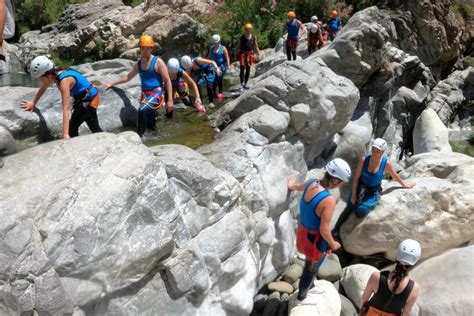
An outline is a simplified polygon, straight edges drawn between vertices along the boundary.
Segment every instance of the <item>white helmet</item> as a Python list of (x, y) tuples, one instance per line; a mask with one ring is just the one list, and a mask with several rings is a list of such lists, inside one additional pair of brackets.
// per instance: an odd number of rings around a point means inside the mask
[(314, 16), (311, 17), (311, 22), (314, 22), (318, 21), (318, 17), (314, 15)]
[(318, 31), (318, 27), (317, 24), (312, 23), (310, 29), (311, 33), (316, 33)]
[(401, 263), (405, 265), (409, 265), (412, 266), (416, 264), (419, 260), (421, 256), (421, 248), (420, 244), (416, 241), (411, 239), (407, 239), (403, 241), (402, 241), (399, 246), (398, 248), (398, 252), (396, 256), (396, 260)]
[(190, 56), (186, 55), (181, 58), (181, 64), (184, 69), (189, 69), (192, 65), (192, 60)]
[(212, 37), (212, 40), (211, 38), (212, 44), (213, 44), (217, 43), (221, 41), (220, 35), (216, 34), (215, 33)]
[(378, 138), (374, 140), (372, 144), (372, 147), (375, 147), (382, 151), (385, 151), (387, 147), (387, 143), (384, 139), (380, 138)]
[(31, 63), (29, 69), (29, 71), (32, 77), (36, 79), (40, 77), (50, 70), (53, 69), (54, 65), (52, 61), (48, 58), (45, 56), (39, 56), (35, 58), (34, 58)]
[(172, 58), (168, 60), (167, 64), (168, 72), (171, 73), (177, 73), (180, 67), (180, 63), (179, 63), (178, 59), (174, 58)]
[(350, 167), (347, 162), (342, 159), (338, 158), (336, 158), (327, 163), (327, 164), (325, 168), (328, 173), (333, 177), (337, 178), (345, 182), (349, 182), (349, 180), (351, 176), (351, 171)]

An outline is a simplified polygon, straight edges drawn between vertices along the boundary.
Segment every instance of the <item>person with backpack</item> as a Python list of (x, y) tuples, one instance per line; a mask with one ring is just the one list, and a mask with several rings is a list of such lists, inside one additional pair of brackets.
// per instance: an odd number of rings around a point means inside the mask
[(298, 183), (293, 177), (288, 177), (288, 186), (289, 190), (299, 191), (303, 192), (300, 203), (299, 223), (297, 228), (296, 237), (296, 242), (297, 250), (306, 256), (303, 272), (299, 284), (298, 300), (304, 300), (313, 281), (315, 275), (324, 261), (327, 254), (330, 250), (334, 251), (340, 248), (341, 244), (334, 239), (331, 233), (330, 224), (336, 203), (336, 198), (327, 190), (340, 188), (345, 183), (349, 182), (351, 175), (351, 170), (347, 162), (340, 158), (336, 158), (325, 165), (326, 172), (321, 180), (312, 179), (302, 183)]
[[(68, 68), (55, 67), (52, 61), (45, 56), (38, 56), (32, 60), (29, 70), (32, 77), (36, 79), (40, 79), (41, 84), (39, 89), (32, 101), (21, 101), (21, 108), (26, 111), (33, 111), (40, 99), (52, 83), (55, 82), (61, 94), (62, 99), (63, 119), (62, 138), (67, 139), (78, 136), (78, 132), (80, 125), (85, 121), (92, 133), (103, 132), (98, 122), (97, 111), (100, 101), (98, 90), (93, 84), (79, 72)], [(70, 104), (70, 97), (73, 97), (72, 115), (70, 113), (71, 109)]]
[(255, 64), (255, 52), (258, 58), (260, 58), (260, 52), (256, 36), (252, 34), (253, 27), (251, 23), (247, 23), (244, 27), (244, 34), (242, 35), (237, 43), (236, 52), (236, 59), (238, 59), (240, 64), (240, 90), (241, 92), (248, 89), (247, 83), (249, 79), (251, 67)]
[(418, 262), (421, 256), (421, 246), (416, 240), (408, 239), (400, 243), (396, 257), (396, 265), (394, 271), (374, 272), (369, 279), (361, 299), (360, 316), (409, 316), (412, 309), (420, 293), (420, 285), (408, 277), (408, 270)]

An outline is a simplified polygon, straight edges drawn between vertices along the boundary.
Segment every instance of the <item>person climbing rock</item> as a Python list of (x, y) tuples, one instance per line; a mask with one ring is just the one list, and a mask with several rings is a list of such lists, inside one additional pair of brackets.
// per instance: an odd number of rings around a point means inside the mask
[(328, 190), (338, 188), (349, 181), (351, 174), (351, 170), (348, 163), (338, 157), (328, 163), (325, 168), (326, 170), (324, 177), (321, 181), (314, 179), (301, 183), (297, 183), (293, 177), (288, 177), (288, 189), (303, 192), (300, 203), (300, 211), (299, 222), (297, 230), (296, 244), (298, 251), (305, 255), (306, 259), (299, 285), (298, 300), (304, 300), (316, 274), (329, 251), (338, 249), (342, 246), (332, 237), (330, 229), (330, 224), (336, 203), (336, 199), (331, 194)]
[[(52, 61), (45, 56), (38, 56), (32, 60), (29, 69), (31, 76), (36, 79), (40, 79), (41, 84), (39, 89), (32, 101), (22, 101), (20, 107), (26, 111), (33, 111), (40, 99), (51, 84), (55, 82), (60, 91), (62, 99), (63, 115), (62, 139), (67, 139), (78, 136), (78, 132), (80, 125), (85, 121), (92, 133), (102, 132), (98, 120), (97, 111), (100, 101), (98, 90), (93, 84), (80, 73), (74, 70), (60, 67), (55, 67)], [(72, 113), (70, 116), (70, 99), (71, 95), (73, 99)]]
[(308, 54), (310, 55), (315, 51), (320, 48), (324, 46), (324, 41), (322, 37), (322, 26), (319, 22), (317, 16), (312, 16), (311, 19), (311, 24), (309, 24), (307, 32), (308, 32)]
[[(221, 44), (221, 40), (220, 35), (214, 34), (211, 39), (212, 43), (209, 52), (208, 59), (215, 61), (217, 65), (221, 70), (221, 74), (217, 74), (214, 81), (213, 86), (213, 92), (215, 96), (217, 96), (218, 101), (220, 104), (223, 100), (223, 79), (227, 70), (227, 69), (231, 69), (229, 54), (227, 48)], [(218, 88), (218, 93), (216, 93)]]
[(396, 265), (394, 271), (374, 272), (369, 279), (361, 299), (360, 316), (394, 316), (399, 315), (404, 316), (408, 316), (418, 297), (420, 292), (420, 288), (419, 284), (410, 279), (408, 275), (408, 269), (416, 264), (419, 260), (421, 256), (421, 246), (416, 240), (408, 239), (400, 243), (396, 257)]
[(173, 111), (173, 98), (169, 98), (165, 105), (163, 101), (163, 85), (168, 95), (172, 95), (172, 87), (168, 72), (166, 65), (162, 59), (152, 54), (154, 43), (153, 38), (149, 35), (142, 35), (139, 40), (140, 56), (135, 65), (127, 75), (112, 83), (104, 84), (103, 87), (108, 88), (117, 85), (125, 83), (131, 80), (139, 73), (141, 81), (141, 89), (142, 91), (138, 111), (137, 128), (137, 132), (141, 138), (147, 129), (154, 130), (156, 123), (156, 112), (160, 107), (164, 106), (166, 110), (166, 116), (171, 119)]
[(248, 89), (247, 83), (249, 79), (251, 66), (252, 67), (256, 61), (254, 53), (260, 59), (260, 52), (256, 36), (252, 34), (253, 27), (251, 23), (247, 23), (244, 27), (244, 34), (242, 35), (237, 43), (236, 52), (236, 57), (239, 61), (240, 67), (240, 92)]
[(410, 189), (414, 187), (415, 183), (405, 183), (400, 177), (393, 167), (388, 158), (384, 153), (387, 147), (386, 141), (380, 138), (376, 138), (371, 145), (371, 154), (360, 158), (354, 176), (352, 188), (352, 192), (348, 206), (340, 216), (334, 228), (334, 234), (338, 234), (340, 227), (350, 214), (353, 211), (358, 218), (363, 218), (374, 209), (380, 198), (380, 194), (382, 191), (381, 184), (386, 171), (404, 188)]
[[(302, 22), (296, 19), (296, 15), (294, 11), (289, 11), (287, 15), (288, 19), (286, 24), (287, 32), (286, 49), (287, 59), (290, 61), (293, 56), (293, 60), (296, 60), (296, 50), (298, 45), (298, 41), (305, 32), (305, 28), (303, 26)], [(301, 31), (301, 36), (300, 33), (300, 29)]]
[(332, 41), (334, 40), (339, 32), (342, 28), (342, 23), (338, 15), (339, 15), (338, 11), (334, 9), (331, 13), (331, 17), (328, 22), (327, 24), (328, 28), (328, 32), (329, 40)]
[(215, 61), (207, 59), (202, 58), (198, 56), (192, 58), (186, 55), (181, 58), (181, 64), (184, 70), (189, 74), (195, 77), (195, 82), (197, 82), (200, 96), (203, 95), (202, 91), (202, 87), (206, 84), (208, 98), (209, 100), (209, 107), (214, 107), (214, 91), (213, 93), (215, 75), (217, 74), (218, 76), (222, 75), (221, 69), (220, 69)]
[[(184, 71), (180, 66), (179, 60), (175, 58), (168, 59), (167, 66), (168, 70), (171, 81), (172, 82), (173, 96), (178, 98), (187, 106), (192, 107), (196, 107), (197, 111), (202, 112), (206, 111), (202, 104), (201, 98), (196, 84), (189, 74)], [(193, 88), (195, 94), (194, 98), (189, 95), (189, 85)], [(165, 94), (167, 99), (169, 95)]]

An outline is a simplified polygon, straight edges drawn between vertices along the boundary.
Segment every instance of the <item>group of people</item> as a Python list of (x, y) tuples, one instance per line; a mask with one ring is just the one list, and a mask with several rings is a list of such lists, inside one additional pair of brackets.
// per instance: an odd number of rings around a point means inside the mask
[(339, 17), (339, 13), (336, 9), (331, 12), (331, 17), (327, 23), (323, 25), (315, 15), (311, 17), (311, 23), (309, 23), (305, 29), (302, 22), (296, 19), (296, 13), (293, 11), (289, 11), (287, 15), (288, 19), (286, 24), (287, 34), (287, 38), (285, 43), (287, 58), (289, 60), (296, 60), (296, 51), (299, 40), (306, 32), (307, 34), (308, 44), (308, 54), (310, 55), (315, 51), (327, 45), (327, 41), (333, 41), (342, 28), (342, 23)]
[[(384, 153), (387, 148), (387, 142), (379, 137), (372, 142), (370, 154), (359, 159), (353, 180), (352, 193), (348, 200), (348, 205), (339, 219), (334, 229), (331, 231), (330, 224), (336, 204), (336, 199), (328, 190), (339, 188), (349, 181), (352, 175), (351, 169), (348, 163), (342, 159), (336, 158), (328, 163), (325, 168), (325, 174), (321, 180), (313, 179), (300, 183), (293, 177), (288, 178), (288, 189), (303, 192), (300, 203), (299, 223), (297, 228), (296, 239), (297, 250), (305, 256), (305, 264), (299, 285), (298, 300), (304, 300), (313, 282), (314, 277), (330, 251), (337, 251), (342, 245), (337, 241), (340, 227), (352, 212), (359, 218), (363, 218), (373, 211), (379, 200), (382, 189), (382, 181), (386, 172), (404, 188), (410, 189), (414, 187), (415, 183), (407, 183), (402, 180)], [(360, 315), (368, 316), (381, 315), (408, 315), (418, 296), (420, 288), (418, 284), (408, 277), (408, 270), (421, 258), (421, 245), (415, 240), (408, 239), (400, 242), (395, 269), (390, 272), (376, 272), (372, 274), (362, 297), (361, 311)]]
[[(152, 54), (155, 43), (151, 35), (142, 35), (139, 40), (140, 57), (127, 75), (113, 82), (105, 84), (101, 87), (107, 89), (130, 81), (138, 74), (141, 80), (141, 95), (137, 118), (137, 133), (142, 137), (146, 130), (154, 130), (156, 123), (156, 111), (163, 107), (167, 117), (172, 119), (174, 103), (173, 99), (180, 99), (186, 106), (195, 107), (198, 112), (206, 112), (202, 99), (202, 89), (205, 85), (209, 102), (209, 107), (214, 107), (214, 96), (220, 104), (224, 97), (224, 85), (223, 80), (227, 70), (231, 68), (229, 53), (226, 47), (221, 43), (220, 35), (216, 34), (212, 36), (212, 45), (207, 59), (199, 56), (192, 57), (185, 55), (179, 60), (171, 57), (166, 64), (161, 58)], [(21, 101), (21, 107), (27, 111), (33, 111), (42, 96), (50, 85), (55, 82), (61, 93), (63, 112), (63, 122), (62, 137), (66, 139), (77, 136), (80, 125), (85, 121), (92, 133), (102, 132), (96, 112), (100, 102), (99, 90), (81, 73), (71, 69), (56, 66), (47, 56), (38, 56), (31, 62), (29, 70), (32, 77), (40, 80), (40, 87), (32, 101)], [(248, 89), (247, 83), (249, 78), (251, 67), (260, 53), (256, 37), (252, 33), (252, 24), (246, 23), (244, 29), (244, 33), (240, 39), (237, 50), (240, 63), (240, 71), (241, 91)], [(70, 114), (70, 97), (73, 97), (72, 114)], [(194, 93), (193, 97), (189, 92), (190, 86)]]

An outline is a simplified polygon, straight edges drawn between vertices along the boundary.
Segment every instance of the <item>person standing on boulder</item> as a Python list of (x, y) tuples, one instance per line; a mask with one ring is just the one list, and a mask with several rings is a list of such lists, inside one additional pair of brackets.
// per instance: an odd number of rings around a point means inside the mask
[(405, 183), (400, 177), (384, 153), (387, 147), (387, 142), (379, 137), (373, 141), (371, 148), (371, 154), (360, 158), (354, 176), (351, 195), (349, 205), (340, 216), (334, 228), (334, 232), (337, 236), (340, 227), (353, 210), (357, 218), (363, 218), (374, 209), (380, 198), (380, 194), (382, 190), (381, 184), (386, 171), (404, 188), (410, 189), (414, 187), (415, 183)]
[[(85, 121), (92, 133), (103, 132), (99, 125), (97, 114), (97, 108), (100, 102), (100, 97), (98, 93), (98, 89), (93, 85), (80, 73), (75, 70), (55, 67), (52, 61), (45, 56), (38, 56), (31, 62), (29, 70), (32, 77), (36, 79), (40, 79), (41, 85), (33, 101), (21, 101), (21, 108), (26, 111), (33, 111), (42, 96), (50, 85), (55, 82), (61, 93), (63, 112), (63, 121), (62, 138), (67, 139), (78, 136), (78, 132), (80, 125)], [(70, 117), (70, 97), (73, 96), (73, 105), (72, 114)]]
[[(221, 44), (221, 40), (220, 35), (214, 34), (212, 37), (212, 45), (209, 51), (208, 59), (215, 61), (217, 65), (221, 71), (221, 75), (217, 74), (217, 76), (214, 81), (213, 86), (213, 94), (217, 96), (218, 102), (221, 103), (223, 99), (223, 79), (227, 70), (227, 69), (231, 69), (229, 54), (227, 48)], [(218, 88), (219, 93), (216, 94)]]
[[(206, 111), (202, 104), (200, 96), (199, 91), (196, 84), (192, 78), (180, 66), (178, 59), (174, 58), (170, 58), (167, 63), (168, 70), (172, 84), (173, 92), (173, 96), (177, 95), (180, 100), (187, 106), (192, 107), (196, 107), (197, 111), (202, 112)], [(192, 86), (196, 97), (192, 98), (189, 94), (189, 86)], [(168, 97), (167, 93), (166, 95), (167, 99)]]
[(308, 55), (310, 55), (315, 51), (320, 48), (324, 46), (324, 41), (322, 37), (322, 26), (318, 21), (318, 20), (317, 16), (312, 16), (311, 19), (311, 23), (308, 27)]
[(141, 58), (139, 58), (135, 65), (127, 75), (112, 83), (104, 84), (103, 87), (108, 88), (117, 85), (125, 83), (131, 80), (139, 73), (141, 81), (141, 86), (142, 92), (138, 111), (137, 132), (141, 138), (144, 134), (146, 129), (154, 130), (156, 123), (156, 111), (164, 105), (167, 117), (171, 119), (173, 111), (173, 98), (169, 98), (165, 106), (163, 100), (163, 84), (168, 95), (172, 95), (172, 87), (171, 82), (166, 65), (162, 59), (152, 54), (154, 43), (153, 38), (149, 35), (142, 35), (139, 41), (139, 45)]
[(304, 269), (299, 284), (298, 300), (304, 300), (305, 299), (314, 277), (319, 269), (329, 251), (338, 249), (342, 246), (331, 236), (330, 224), (336, 203), (336, 198), (329, 193), (328, 189), (333, 189), (340, 188), (343, 184), (348, 182), (351, 176), (351, 170), (348, 163), (338, 157), (328, 163), (325, 168), (326, 170), (324, 177), (321, 181), (313, 179), (299, 184), (293, 177), (288, 177), (288, 190), (303, 191), (300, 203), (300, 212), (296, 243), (298, 251), (304, 254), (306, 258)]
[(329, 40), (332, 41), (334, 40), (339, 32), (342, 28), (342, 23), (338, 15), (338, 11), (337, 10), (333, 10), (331, 14), (331, 17), (327, 23), (328, 29)]
[(420, 293), (420, 286), (408, 277), (408, 269), (416, 264), (419, 260), (421, 256), (421, 245), (415, 240), (408, 239), (401, 242), (399, 246), (396, 258), (396, 266), (394, 271), (374, 272), (369, 279), (366, 287), (361, 299), (360, 316), (373, 316), (384, 315), (388, 316), (393, 315), (409, 316), (412, 309)]
[[(287, 33), (286, 47), (286, 51), (288, 62), (293, 56), (293, 60), (296, 60), (296, 50), (298, 45), (298, 41), (305, 32), (305, 28), (303, 26), (302, 22), (296, 19), (296, 15), (294, 11), (289, 11), (287, 15), (288, 19), (286, 23)], [(301, 35), (298, 33), (301, 29)]]
[(214, 107), (214, 97), (213, 86), (216, 72), (218, 76), (222, 74), (221, 70), (218, 66), (216, 62), (212, 60), (202, 58), (198, 56), (192, 58), (186, 55), (181, 58), (181, 64), (184, 70), (189, 74), (195, 73), (196, 81), (198, 85), (199, 93), (202, 97), (202, 87), (206, 82), (207, 93), (209, 101), (209, 107)]
[(251, 67), (255, 64), (255, 52), (260, 59), (260, 52), (256, 36), (251, 33), (253, 28), (252, 24), (248, 23), (244, 25), (244, 34), (242, 35), (237, 43), (236, 52), (236, 59), (238, 59), (240, 64), (240, 90), (241, 92), (248, 89), (247, 83), (249, 79)]

